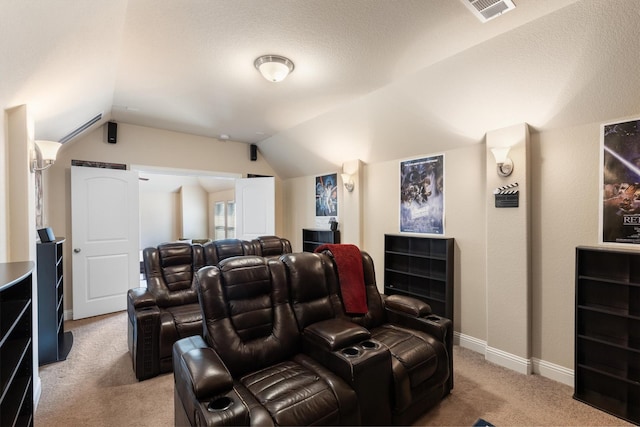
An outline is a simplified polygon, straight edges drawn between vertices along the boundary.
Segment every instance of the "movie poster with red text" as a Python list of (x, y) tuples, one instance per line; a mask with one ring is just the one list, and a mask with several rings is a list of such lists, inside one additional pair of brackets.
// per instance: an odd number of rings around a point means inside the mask
[(602, 243), (640, 244), (640, 118), (629, 121), (602, 125), (601, 134), (602, 183), (601, 238)]

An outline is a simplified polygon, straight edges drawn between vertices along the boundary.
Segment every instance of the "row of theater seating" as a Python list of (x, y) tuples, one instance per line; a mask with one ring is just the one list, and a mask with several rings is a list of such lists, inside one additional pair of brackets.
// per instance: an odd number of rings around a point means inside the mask
[(133, 369), (138, 380), (144, 380), (172, 370), (172, 347), (175, 341), (182, 338), (203, 333), (202, 317), (195, 285), (195, 272), (204, 266), (217, 264), (224, 259), (235, 256), (257, 255), (264, 257), (276, 257), (285, 253), (291, 253), (291, 241), (275, 236), (265, 236), (249, 241), (234, 239), (226, 239), (209, 242), (203, 245), (184, 242), (174, 242), (143, 249), (143, 263), (147, 286), (129, 290), (127, 298), (128, 324), (128, 344), (133, 363)]
[[(204, 322), (203, 335), (180, 339), (173, 345), (174, 395), (175, 425), (409, 425), (449, 393), (453, 387), (452, 338), (451, 321), (432, 314), (429, 305), (416, 299), (396, 295), (385, 297), (379, 293), (376, 283), (373, 261), (369, 255), (351, 246), (347, 252), (343, 245), (327, 246), (321, 253), (293, 253), (270, 259), (257, 256), (234, 257), (196, 271), (196, 287)], [(356, 282), (359, 274), (362, 282), (361, 296), (367, 303), (355, 309), (348, 299), (347, 280)], [(338, 252), (347, 253), (349, 263), (339, 262)]]

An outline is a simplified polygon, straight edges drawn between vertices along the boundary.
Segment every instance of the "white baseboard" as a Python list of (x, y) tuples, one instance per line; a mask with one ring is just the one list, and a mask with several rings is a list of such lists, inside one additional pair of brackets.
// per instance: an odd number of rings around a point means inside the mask
[(535, 358), (531, 359), (533, 366), (533, 373), (538, 374), (542, 376), (556, 381), (572, 387), (574, 386), (574, 370)]
[(526, 375), (530, 375), (532, 372), (532, 365), (530, 359), (523, 358), (498, 349), (487, 346), (485, 350), (485, 359), (488, 361)]
[(34, 407), (33, 412), (35, 413), (41, 396), (42, 390), (42, 384), (39, 375), (34, 375), (33, 378), (33, 402), (34, 404), (33, 409)]
[(63, 316), (64, 318), (64, 320), (72, 320), (73, 318), (73, 311), (71, 310), (64, 310)]
[(454, 344), (471, 350), (484, 355), (486, 360), (501, 366), (523, 374), (537, 374), (550, 379), (574, 387), (574, 370), (536, 358), (527, 359), (487, 346), (487, 342), (458, 332), (454, 332)]
[(466, 348), (481, 354), (485, 354), (486, 345), (486, 341), (480, 340), (474, 337), (462, 334), (458, 332), (454, 332), (454, 345), (458, 345), (461, 347)]

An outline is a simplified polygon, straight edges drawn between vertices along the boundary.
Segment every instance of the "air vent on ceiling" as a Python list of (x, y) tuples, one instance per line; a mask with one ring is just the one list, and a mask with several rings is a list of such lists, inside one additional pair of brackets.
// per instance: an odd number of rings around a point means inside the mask
[(94, 117), (71, 132), (67, 135), (60, 139), (59, 142), (63, 144), (74, 138), (84, 132), (97, 122), (101, 120), (102, 116), (102, 113), (100, 113)]
[(511, 10), (515, 9), (515, 5), (512, 0), (461, 0), (482, 23), (486, 22), (501, 15)]

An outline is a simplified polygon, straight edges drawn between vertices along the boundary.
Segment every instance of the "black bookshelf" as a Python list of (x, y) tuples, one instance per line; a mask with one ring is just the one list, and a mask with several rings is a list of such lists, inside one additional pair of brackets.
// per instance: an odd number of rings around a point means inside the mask
[(385, 238), (384, 265), (384, 291), (386, 295), (399, 294), (415, 297), (428, 303), (431, 307), (433, 313), (449, 319), (453, 322), (453, 291), (454, 287), (453, 264), (454, 260), (453, 251), (454, 238), (435, 238), (386, 234)]

